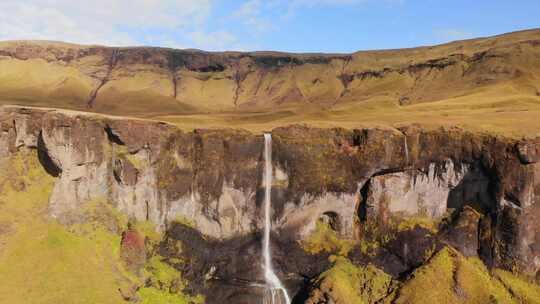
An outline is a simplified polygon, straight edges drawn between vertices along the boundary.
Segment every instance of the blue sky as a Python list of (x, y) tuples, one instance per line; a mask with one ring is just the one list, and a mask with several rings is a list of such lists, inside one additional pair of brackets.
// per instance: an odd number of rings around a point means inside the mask
[(273, 50), (299, 52), (349, 52), (368, 49), (399, 48), (436, 44), (454, 40), (493, 35), (517, 30), (540, 27), (540, 0), (512, 1), (493, 0), (487, 1), (385, 0), (273, 0), (114, 0), (75, 1), (69, 0), (1, 0), (0, 5), (0, 40), (36, 39), (57, 40), (86, 44), (125, 45), (146, 45), (213, 50)]

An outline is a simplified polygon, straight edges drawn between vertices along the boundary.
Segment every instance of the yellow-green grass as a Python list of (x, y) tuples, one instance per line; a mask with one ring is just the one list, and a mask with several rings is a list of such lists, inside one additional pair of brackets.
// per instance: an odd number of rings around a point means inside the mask
[(319, 220), (316, 224), (316, 228), (312, 234), (304, 240), (301, 241), (301, 245), (303, 249), (307, 252), (312, 254), (316, 254), (322, 252), (327, 252), (341, 255), (342, 256), (346, 256), (349, 252), (357, 243), (356, 241), (339, 238), (336, 232), (330, 226), (330, 225)]
[(332, 256), (331, 259), (333, 263), (332, 267), (320, 275), (317, 280), (319, 287), (312, 296), (313, 298), (322, 297), (318, 293), (322, 291), (326, 292), (336, 303), (349, 303), (351, 304), (374, 303), (388, 296), (392, 289), (396, 284), (392, 279), (392, 277), (381, 270), (371, 265), (363, 266), (357, 266), (353, 264), (346, 258), (342, 257)]
[(501, 282), (514, 296), (518, 303), (532, 303), (530, 304), (540, 303), (540, 287), (536, 284), (530, 282), (526, 279), (507, 271), (501, 270), (495, 270), (495, 275)]
[(460, 97), (431, 102), (402, 106), (394, 99), (381, 97), (357, 102), (339, 103), (332, 107), (325, 108), (314, 105), (306, 106), (292, 106), (288, 108), (282, 108), (278, 111), (234, 112), (181, 115), (171, 115), (148, 117), (173, 123), (186, 130), (196, 128), (222, 128), (226, 127), (241, 128), (257, 132), (267, 131), (277, 127), (300, 123), (323, 128), (336, 127), (353, 128), (377, 126), (382, 127), (397, 127), (409, 124), (418, 124), (428, 128), (436, 128), (442, 126), (458, 126), (470, 131), (485, 132), (513, 137), (540, 137), (540, 97), (521, 93), (519, 89), (508, 85), (483, 90)]
[[(0, 164), (0, 234), (0, 277), (4, 278), (0, 287), (0, 303), (41, 303), (45, 304), (68, 303), (126, 303), (123, 294), (139, 298), (142, 303), (170, 304), (201, 303), (205, 300), (201, 297), (193, 297), (183, 294), (182, 290), (186, 285), (179, 272), (167, 264), (158, 256), (152, 257), (147, 264), (143, 275), (139, 276), (126, 270), (120, 257), (121, 232), (127, 228), (127, 219), (106, 202), (98, 200), (87, 203), (82, 213), (85, 221), (79, 224), (68, 226), (61, 225), (48, 216), (48, 200), (54, 185), (54, 178), (48, 175), (39, 163), (36, 151), (22, 150), (11, 158), (2, 160)], [(142, 234), (155, 241), (158, 237), (150, 224), (137, 223), (133, 226), (141, 229)], [(146, 282), (152, 282), (149, 286), (140, 289), (135, 296), (134, 291)], [(173, 280), (177, 287), (174, 291), (170, 289)]]
[(3, 164), (6, 174), (2, 176), (2, 191), (0, 196), (1, 222), (10, 227), (8, 234), (2, 236), (4, 245), (0, 257), (0, 277), (5, 278), (0, 285), (0, 302), (5, 303), (124, 303), (118, 289), (130, 283), (115, 268), (119, 263), (118, 255), (120, 236), (111, 234), (104, 229), (97, 229), (90, 235), (83, 236), (69, 231), (66, 227), (46, 219), (48, 198), (53, 188), (53, 178), (49, 177), (40, 166), (34, 153), (25, 157), (18, 155), (7, 164)]
[(145, 270), (148, 278), (146, 287), (139, 289), (137, 293), (141, 299), (141, 303), (148, 304), (197, 304), (204, 303), (204, 297), (200, 295), (194, 296), (189, 296), (180, 292), (186, 287), (186, 282), (182, 280), (181, 273), (163, 261), (161, 257), (157, 256), (153, 256), (148, 263)]
[[(364, 51), (351, 54), (349, 59), (328, 57), (319, 64), (295, 64), (263, 69), (258, 63), (257, 56), (275, 56), (272, 52), (230, 57), (232, 53), (222, 54), (226, 67), (223, 71), (197, 72), (181, 67), (172, 70), (165, 63), (166, 50), (148, 49), (132, 50), (123, 54), (111, 69), (109, 51), (83, 52), (67, 60), (58, 54), (77, 54), (88, 47), (63, 43), (22, 41), (0, 42), (4, 55), (0, 57), (0, 105), (12, 104), (82, 110), (117, 115), (169, 121), (184, 129), (203, 128), (243, 128), (259, 132), (286, 125), (304, 123), (319, 127), (338, 127), (353, 128), (375, 126), (393, 126), (416, 123), (429, 127), (458, 125), (470, 130), (491, 132), (515, 137), (540, 135), (540, 99), (538, 49), (533, 42), (540, 38), (540, 30), (530, 30), (486, 38), (454, 42), (438, 46), (378, 51)], [(301, 60), (314, 55), (300, 54), (279, 54)], [(95, 94), (92, 108), (86, 106)], [(147, 56), (142, 60), (138, 56), (143, 53)]]
[(125, 145), (115, 145), (114, 147), (117, 157), (126, 159), (138, 170), (145, 168), (147, 164), (147, 160), (135, 154), (130, 153)]
[[(466, 258), (453, 249), (446, 247), (433, 256), (430, 261), (416, 270), (399, 291), (395, 303), (457, 303), (469, 303), (473, 304), (490, 303), (537, 303), (538, 287), (531, 285), (527, 285), (520, 279), (509, 273), (503, 272), (508, 277), (508, 281), (516, 282), (514, 286), (520, 286), (518, 292), (510, 291), (500, 280), (490, 274), (485, 265), (477, 258)], [(528, 294), (525, 298), (522, 294)]]
[[(234, 107), (222, 107), (223, 87), (219, 84), (208, 84), (203, 87), (185, 87), (187, 96), (173, 97), (168, 77), (160, 69), (152, 73), (134, 69), (128, 77), (122, 80), (112, 80), (101, 89), (94, 108), (88, 108), (87, 104), (92, 92), (98, 84), (96, 79), (87, 76), (78, 69), (100, 61), (96, 58), (90, 58), (91, 64), (83, 62), (73, 66), (50, 64), (41, 59), (23, 60), (4, 60), (0, 62), (0, 105), (14, 104), (79, 110), (168, 121), (188, 130), (196, 128), (242, 128), (257, 132), (267, 131), (277, 127), (300, 123), (304, 123), (318, 127), (339, 127), (352, 128), (376, 126), (399, 126), (405, 124), (417, 123), (426, 127), (451, 126), (457, 125), (469, 130), (488, 132), (517, 137), (526, 136), (540, 136), (540, 97), (535, 91), (534, 79), (526, 77), (479, 87), (470, 87), (457, 97), (438, 99), (407, 105), (400, 105), (398, 96), (379, 94), (352, 96), (336, 102), (328, 95), (329, 100), (311, 103), (299, 100), (277, 105), (265, 96), (245, 95), (260, 100), (253, 105)], [(283, 86), (287, 87), (298, 82), (285, 73)], [(388, 83), (377, 91), (397, 90), (396, 84)], [(308, 75), (314, 72), (306, 67)], [(337, 82), (331, 86), (340, 86)]]
[[(384, 235), (378, 240), (371, 240), (364, 238), (360, 240), (347, 239), (339, 236), (336, 231), (332, 229), (328, 223), (318, 221), (313, 232), (306, 238), (300, 241), (300, 244), (306, 253), (315, 254), (325, 252), (341, 256), (347, 256), (351, 250), (358, 246), (361, 252), (369, 255), (374, 254), (377, 249), (384, 243), (393, 238), (393, 234)], [(419, 217), (415, 217), (401, 220), (396, 227), (397, 231), (403, 231), (412, 229), (419, 227), (426, 229), (433, 233), (437, 233), (437, 224), (435, 221)]]
[(404, 105), (400, 105), (397, 98), (381, 95), (359, 100), (354, 99), (333, 104), (308, 104), (291, 102), (277, 106), (258, 106), (225, 110), (208, 108), (202, 112), (196, 108), (186, 108), (186, 104), (171, 97), (156, 95), (149, 91), (135, 91), (116, 96), (114, 90), (104, 95), (111, 102), (101, 103), (96, 108), (88, 109), (80, 97), (61, 97), (33, 92), (28, 90), (3, 94), (0, 105), (10, 104), (29, 105), (95, 111), (102, 113), (136, 117), (170, 122), (185, 130), (191, 130), (195, 128), (240, 128), (259, 133), (278, 127), (301, 123), (316, 127), (328, 128), (333, 127), (355, 128), (368, 127), (396, 127), (415, 123), (431, 129), (443, 126), (458, 126), (470, 131), (491, 133), (514, 137), (540, 137), (540, 96), (530, 93), (524, 84), (509, 82), (500, 84), (471, 90), (462, 96), (435, 101)]
[(411, 230), (417, 228), (417, 227), (425, 229), (433, 233), (437, 233), (438, 227), (438, 221), (431, 218), (420, 216), (415, 216), (411, 217), (406, 217), (400, 218), (397, 224), (397, 230), (402, 231)]

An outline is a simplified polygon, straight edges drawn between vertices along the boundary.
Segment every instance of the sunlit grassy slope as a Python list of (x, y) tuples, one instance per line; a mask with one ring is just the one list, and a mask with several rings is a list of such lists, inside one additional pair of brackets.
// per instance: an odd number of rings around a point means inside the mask
[[(20, 303), (45, 304), (106, 304), (127, 303), (124, 297), (128, 296), (139, 303), (154, 304), (176, 304), (201, 303), (204, 298), (185, 295), (180, 291), (186, 286), (180, 273), (162, 261), (162, 257), (155, 255), (149, 258), (141, 273), (135, 273), (127, 268), (120, 255), (121, 232), (127, 229), (127, 219), (104, 201), (89, 202), (81, 211), (85, 219), (80, 223), (66, 226), (58, 223), (48, 216), (48, 199), (54, 186), (54, 178), (48, 175), (39, 163), (36, 151), (20, 151), (14, 156), (0, 163), (0, 303), (16, 304)], [(152, 225), (148, 223), (134, 223), (134, 227), (143, 235), (152, 236), (156, 234)], [(149, 242), (149, 247), (154, 241), (153, 237)], [(177, 292), (171, 293), (172, 288)]]
[(0, 286), (0, 303), (122, 303), (122, 299), (117, 289), (127, 282), (114, 268), (118, 263), (117, 253), (120, 240), (118, 235), (108, 234), (102, 229), (91, 236), (85, 237), (69, 232), (66, 227), (46, 219), (48, 200), (54, 182), (53, 178), (47, 175), (40, 166), (35, 155), (26, 157), (17, 156), (1, 166), (4, 172), (10, 175), (2, 174), (0, 201), (0, 225), (3, 229), (0, 238), (2, 242), (0, 249), (0, 277), (4, 278)]
[(0, 105), (17, 105), (58, 108), (169, 121), (185, 129), (234, 127), (258, 132), (295, 123), (303, 123), (323, 127), (395, 126), (402, 124), (418, 123), (429, 127), (457, 125), (467, 129), (486, 131), (512, 136), (538, 136), (540, 128), (540, 29), (534, 29), (496, 36), (449, 43), (435, 46), (406, 49), (355, 52), (351, 54), (294, 54), (271, 52), (240, 53), (236, 52), (212, 53), (200, 51), (142, 47), (130, 48), (115, 48), (36, 41), (14, 41), (0, 42)]
[(306, 124), (311, 126), (328, 128), (333, 127), (355, 128), (368, 127), (397, 127), (410, 124), (418, 124), (427, 128), (457, 126), (467, 130), (493, 133), (511, 137), (540, 137), (540, 97), (521, 93), (519, 89), (508, 85), (498, 87), (479, 91), (469, 95), (431, 102), (408, 105), (399, 105), (395, 100), (380, 98), (358, 102), (352, 102), (340, 104), (330, 107), (313, 106), (308, 108), (294, 105), (279, 110), (214, 112), (194, 114), (158, 115), (151, 113), (135, 116), (142, 118), (169, 122), (185, 130), (191, 130), (197, 128), (241, 128), (256, 132), (269, 131), (274, 128), (294, 124)]
[(509, 292), (508, 286), (496, 276), (492, 277), (483, 263), (476, 258), (465, 258), (453, 249), (445, 248), (432, 257), (429, 262), (414, 271), (410, 278), (405, 282), (403, 287), (399, 290), (397, 298), (391, 303), (449, 303), (469, 303), (473, 304), (488, 303), (539, 303), (538, 292), (538, 287), (507, 272), (500, 271), (501, 275), (506, 277), (516, 287), (515, 292)]
[(399, 126), (405, 124), (417, 123), (427, 127), (448, 126), (459, 126), (469, 130), (490, 132), (510, 136), (540, 136), (540, 97), (522, 94), (515, 88), (505, 86), (468, 95), (434, 102), (402, 106), (391, 100), (382, 98), (355, 103), (340, 104), (329, 109), (321, 108), (300, 110), (296, 108), (271, 112), (231, 113), (156, 116), (151, 118), (167, 121), (176, 124), (185, 129), (198, 128), (214, 128), (233, 127), (249, 129), (258, 132), (272, 129), (276, 127), (297, 123), (304, 123), (315, 126), (324, 127), (341, 127), (352, 128), (370, 126)]

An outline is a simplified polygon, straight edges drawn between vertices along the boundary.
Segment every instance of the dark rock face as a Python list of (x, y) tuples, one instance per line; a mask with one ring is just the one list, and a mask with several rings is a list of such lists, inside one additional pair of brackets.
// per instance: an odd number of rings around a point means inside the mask
[(444, 237), (450, 245), (459, 250), (465, 256), (474, 256), (478, 255), (480, 248), (479, 236), (480, 232), (479, 230), (480, 214), (468, 206), (466, 206), (459, 213), (453, 224), (449, 228)]
[(519, 155), (520, 160), (524, 163), (527, 164), (531, 164), (536, 163), (540, 161), (540, 143), (533, 141), (529, 142), (521, 142), (517, 144), (517, 148)]
[[(252, 303), (258, 299), (262, 300), (264, 282), (261, 264), (261, 235), (257, 233), (225, 240), (214, 240), (206, 238), (194, 229), (181, 224), (175, 223), (168, 229), (159, 249), (162, 256), (169, 258), (180, 257), (189, 261), (180, 269), (190, 284), (190, 292), (208, 294), (207, 303)], [(304, 285), (305, 278), (312, 278), (328, 268), (328, 254), (312, 255), (306, 255), (297, 242), (282, 241), (278, 234), (272, 234), (272, 243), (274, 264), (287, 287), (293, 295), (299, 292)], [(180, 250), (177, 244), (182, 244)]]
[[(272, 240), (274, 266), (292, 295), (305, 293), (306, 282), (328, 268), (330, 252), (306, 253), (299, 242), (312, 234), (318, 221), (327, 222), (340, 238), (359, 241), (377, 241), (380, 245), (369, 253), (354, 247), (347, 255), (353, 262), (361, 264), (373, 263), (399, 280), (423, 263), (431, 253), (447, 243), (467, 256), (479, 256), (487, 265), (535, 273), (539, 270), (540, 242), (540, 165), (537, 158), (539, 140), (520, 141), (483, 134), (475, 134), (456, 128), (428, 130), (413, 126), (396, 129), (317, 129), (299, 125), (272, 130), (274, 166)], [(49, 213), (61, 220), (70, 221), (70, 212), (97, 198), (106, 198), (132, 220), (150, 220), (165, 235), (158, 249), (165, 258), (182, 257), (188, 261), (181, 270), (190, 283), (192, 293), (205, 293), (209, 303), (248, 303), (261, 295), (262, 271), (261, 260), (263, 136), (237, 130), (200, 130), (185, 132), (163, 123), (95, 116), (71, 112), (5, 107), (0, 110), (0, 157), (8, 157), (22, 147), (37, 149), (42, 164), (57, 180), (50, 202)], [(139, 265), (141, 245), (134, 231), (126, 231), (121, 248), (132, 265)], [(409, 223), (420, 217), (435, 222), (436, 230)]]

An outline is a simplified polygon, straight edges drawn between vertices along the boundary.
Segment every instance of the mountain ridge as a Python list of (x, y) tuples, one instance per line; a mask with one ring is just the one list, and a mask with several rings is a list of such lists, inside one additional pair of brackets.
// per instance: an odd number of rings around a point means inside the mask
[(413, 47), (370, 49), (362, 49), (352, 52), (312, 52), (308, 51), (304, 52), (289, 51), (271, 50), (238, 51), (234, 50), (214, 51), (207, 51), (202, 49), (192, 48), (178, 48), (162, 46), (142, 45), (133, 45), (119, 46), (100, 44), (89, 44), (70, 42), (59, 40), (35, 39), (22, 39), (0, 40), (0, 44), (19, 43), (51, 44), (81, 47), (90, 47), (111, 48), (122, 49), (145, 48), (161, 49), (181, 51), (196, 51), (204, 53), (274, 53), (296, 55), (349, 55), (364, 52), (378, 52), (402, 50), (429, 48), (448, 45), (456, 43), (471, 42), (488, 39), (501, 38), (508, 36), (531, 33), (540, 31), (540, 27), (538, 28), (522, 29), (498, 34), (482, 36), (472, 38), (451, 40), (446, 42), (414, 46)]
[[(489, 124), (511, 118), (518, 119), (523, 113), (515, 114), (516, 109), (534, 116), (540, 109), (540, 29), (534, 29), (495, 36), (447, 43), (442, 45), (393, 50), (361, 51), (349, 54), (290, 53), (276, 52), (211, 52), (149, 47), (115, 47), (85, 46), (52, 42), (34, 42), (22, 41), (0, 42), (0, 104), (62, 108), (126, 116), (150, 118), (188, 125), (183, 121), (196, 120), (195, 125), (221, 127), (229, 121), (236, 121), (240, 127), (255, 128), (252, 124), (262, 112), (268, 115), (266, 121), (274, 126), (300, 122), (346, 126), (370, 117), (385, 124), (420, 122), (431, 123), (432, 117), (443, 116), (436, 121), (452, 120), (456, 124), (465, 125), (470, 124), (486, 129), (476, 121), (494, 115)], [(504, 129), (511, 124), (504, 123), (494, 127)], [(540, 129), (530, 116), (535, 132)], [(471, 108), (467, 113), (463, 113), (463, 106)]]

